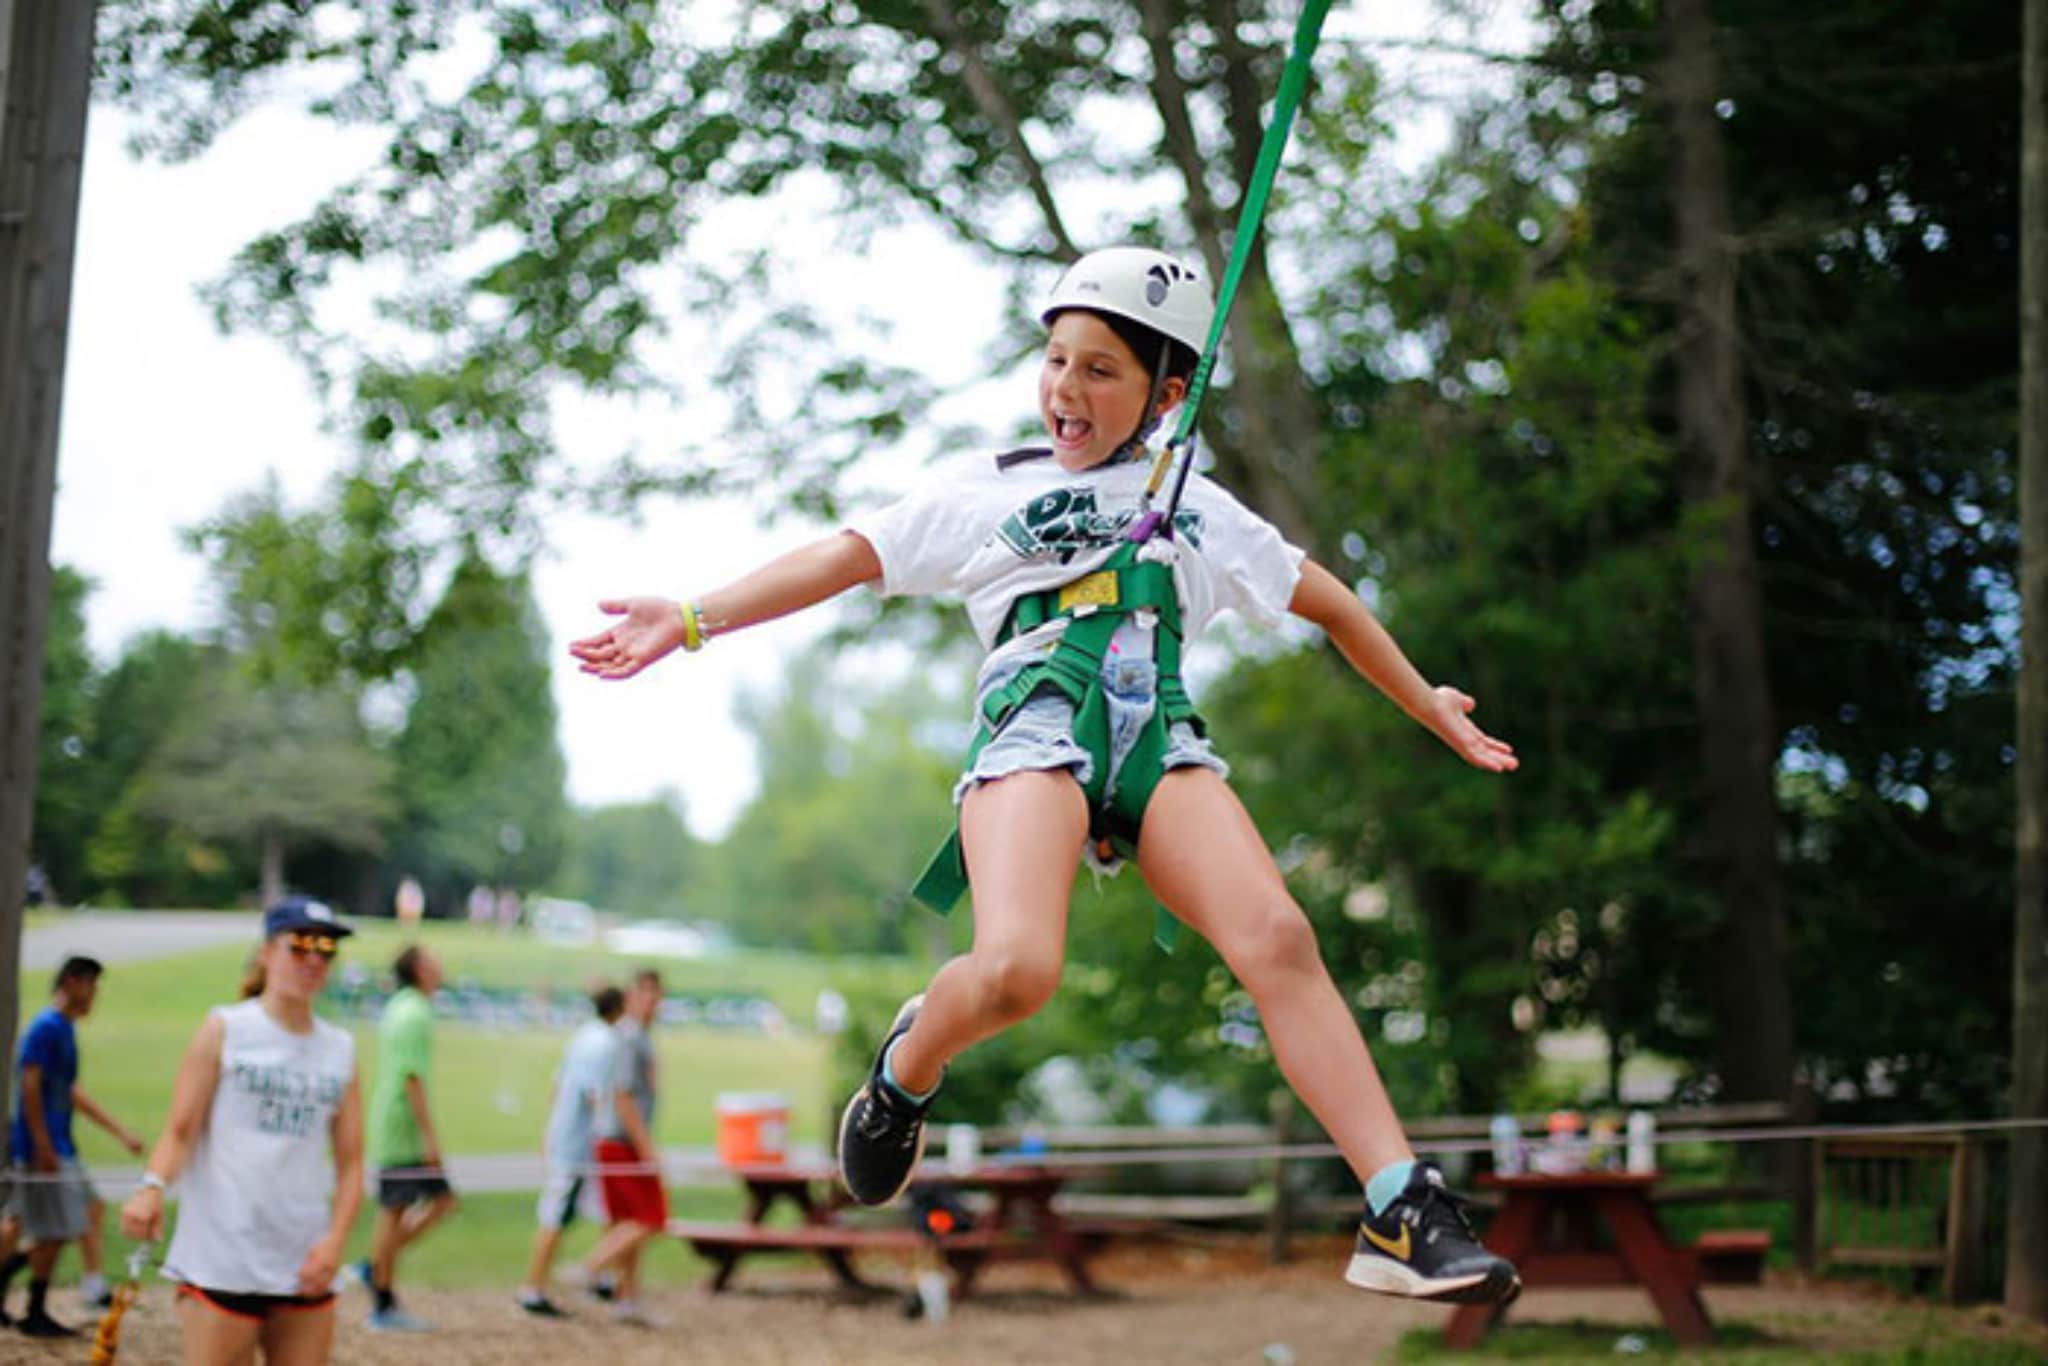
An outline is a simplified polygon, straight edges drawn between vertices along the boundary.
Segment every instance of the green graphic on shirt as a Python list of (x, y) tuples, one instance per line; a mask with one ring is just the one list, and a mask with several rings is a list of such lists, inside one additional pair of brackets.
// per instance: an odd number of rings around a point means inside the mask
[[(997, 531), (998, 538), (1021, 559), (1052, 557), (1064, 565), (1083, 553), (1119, 542), (1138, 515), (1134, 506), (1107, 513), (1098, 509), (1095, 488), (1082, 485), (1051, 490), (1034, 498), (1003, 521)], [(1204, 519), (1198, 509), (1182, 506), (1174, 517), (1175, 534), (1199, 550)]]

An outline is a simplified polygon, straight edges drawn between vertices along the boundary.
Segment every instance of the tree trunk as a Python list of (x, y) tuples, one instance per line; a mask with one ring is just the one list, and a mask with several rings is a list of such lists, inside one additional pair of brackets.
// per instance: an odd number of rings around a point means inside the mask
[[(2048, 0), (2026, 0), (2024, 13), (2021, 181), (2020, 397), (2022, 669), (2017, 688), (2017, 889), (2013, 1015), (2013, 1115), (2018, 1118), (2048, 1119)], [(2019, 1129), (2012, 1136), (2004, 1304), (2012, 1312), (2048, 1322), (2048, 1131)]]
[[(1270, 279), (1262, 234), (1254, 240), (1227, 328), (1234, 371), (1232, 384), (1201, 429), (1215, 463), (1214, 476), (1316, 558), (1330, 559), (1307, 510), (1315, 504), (1314, 473), (1321, 455), (1323, 424), (1317, 401), (1305, 380), (1299, 350)], [(1145, 0), (1140, 11), (1154, 71), (1149, 88), (1162, 124), (1162, 152), (1181, 174), (1192, 231), (1211, 277), (1211, 289), (1220, 288), (1235, 234), (1225, 232), (1222, 213), (1208, 189), (1209, 162), (1198, 145), (1186, 86), (1174, 64), (1175, 8), (1161, 0)], [(1242, 205), (1264, 133), (1264, 98), (1253, 63), (1255, 53), (1240, 40), (1235, 4), (1224, 3), (1211, 14), (1225, 68), (1224, 85), (1233, 179)]]
[(1730, 1100), (1791, 1100), (1795, 1044), (1786, 960), (1787, 936), (1778, 863), (1774, 779), (1776, 740), (1762, 631), (1762, 599), (1752, 535), (1748, 433), (1738, 345), (1734, 256), (1722, 136), (1715, 109), (1719, 79), (1708, 0), (1667, 0), (1667, 79), (1674, 142), (1673, 187), (1679, 280), (1676, 397), (1684, 497), (1692, 511), (1706, 513), (1713, 535), (1690, 586), (1695, 682), (1704, 766), (1704, 850), (1723, 915), (1709, 971), (1723, 1091)]
[(0, 0), (0, 55), (6, 58), (4, 114), (0, 114), (0, 1084), (9, 1086), (17, 1017), (21, 920), (36, 780), (49, 583), (48, 551), (55, 486), (55, 462), (92, 52), (94, 4), (84, 0)]
[(260, 904), (266, 908), (281, 899), (285, 893), (285, 839), (281, 831), (273, 827), (266, 827), (260, 837)]

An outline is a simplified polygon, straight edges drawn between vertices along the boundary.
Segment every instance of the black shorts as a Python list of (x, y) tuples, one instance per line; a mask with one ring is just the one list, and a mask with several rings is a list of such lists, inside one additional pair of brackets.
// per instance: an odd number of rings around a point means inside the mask
[(192, 1300), (216, 1311), (234, 1317), (261, 1322), (278, 1312), (323, 1310), (331, 1307), (336, 1297), (332, 1292), (320, 1295), (300, 1296), (234, 1292), (204, 1288), (188, 1283), (180, 1283), (177, 1292), (178, 1297)]
[(388, 1210), (399, 1210), (430, 1202), (452, 1193), (452, 1188), (444, 1176), (385, 1171), (378, 1175), (378, 1202), (381, 1207)]

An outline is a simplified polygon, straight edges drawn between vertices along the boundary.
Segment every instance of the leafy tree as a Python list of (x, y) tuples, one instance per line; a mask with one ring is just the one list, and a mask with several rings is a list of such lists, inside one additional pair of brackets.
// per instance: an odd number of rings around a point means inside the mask
[(194, 837), (253, 849), (260, 857), (261, 897), (266, 903), (284, 892), (290, 854), (316, 846), (372, 851), (380, 848), (393, 810), (390, 763), (367, 744), (353, 699), (345, 694), (282, 684), (258, 685), (232, 667), (219, 667), (199, 686), (144, 770), (139, 802), (144, 816)]
[[(1505, 1102), (1528, 1063), (1535, 1028), (1602, 1023), (1618, 1051), (1698, 1043), (1698, 1000), (1682, 988), (1670, 925), (1699, 917), (1699, 898), (1669, 872), (1687, 767), (1672, 765), (1667, 746), (1688, 718), (1682, 589), (1686, 544), (1675, 523), (1669, 452), (1648, 421), (1641, 325), (1594, 274), (1587, 223), (1572, 207), (1566, 168), (1589, 134), (1582, 124), (1533, 130), (1515, 105), (1475, 110), (1450, 150), (1391, 214), (1331, 206), (1349, 250), (1303, 312), (1333, 357), (1325, 391), (1340, 434), (1330, 469), (1340, 562), (1424, 672), (1457, 680), (1479, 698), (1485, 725), (1517, 743), (1523, 769), (1504, 783), (1467, 772), (1324, 648), (1240, 663), (1207, 705), (1229, 753), (1243, 755), (1234, 782), (1292, 872), (1289, 883), (1317, 923), (1328, 961), (1387, 1055), (1402, 1104), (1482, 1111)], [(1369, 111), (1324, 105), (1318, 137)]]
[(700, 875), (705, 860), (686, 824), (680, 794), (669, 792), (647, 802), (610, 805), (572, 814), (563, 866), (556, 879), (562, 894), (600, 907), (644, 917), (699, 917), (707, 912)]
[(51, 573), (49, 616), (44, 657), (42, 708), (35, 810), (33, 820), (33, 852), (60, 899), (79, 900), (85, 884), (85, 848), (103, 798), (95, 760), (94, 670), (86, 639), (84, 605), (93, 584), (74, 570), (57, 566)]
[[(1235, 375), (1208, 418), (1215, 472), (1327, 563), (1350, 565), (1430, 672), (1467, 680), (1530, 761), (1511, 783), (1484, 785), (1423, 758), (1428, 743), (1354, 689), (1330, 688), (1321, 655), (1265, 661), (1214, 699), (1243, 780), (1375, 1032), (1413, 1009), (1448, 1023), (1415, 1045), (1414, 1092), (1467, 1102), (1512, 1081), (1523, 1044), (1513, 1013), (1603, 1020), (1621, 1046), (1676, 1050), (1724, 1088), (1776, 1090), (1788, 1077), (1781, 1030), (1748, 1028), (1747, 995), (1799, 999), (1798, 1056), (1814, 1084), (1852, 1094), (1873, 1075), (1901, 1097), (1959, 1106), (1994, 1096), (2010, 942), (2010, 739), (2014, 173), (2014, 12), (1985, 0), (1802, 9), (1756, 2), (1684, 0), (1556, 0), (1543, 8), (1553, 38), (1518, 98), (1471, 119), (1456, 160), (1416, 187), (1390, 186), (1375, 158), (1385, 116), (1369, 59), (1333, 43), (1232, 337)], [(641, 0), (599, 8), (352, 0), (227, 10), (196, 0), (106, 0), (105, 79), (177, 152), (201, 144), (283, 72), (331, 72), (319, 112), (390, 128), (389, 155), (301, 222), (252, 244), (215, 296), (226, 319), (286, 336), (329, 381), (363, 453), (317, 522), (329, 544), (307, 570), (263, 557), (263, 516), (227, 515), (209, 543), (317, 587), (291, 594), (295, 651), (345, 675), (399, 668), (418, 635), (417, 586), (467, 530), (508, 561), (533, 547), (546, 494), (593, 493), (605, 502), (755, 480), (798, 509), (829, 514), (855, 458), (905, 440), (937, 394), (881, 359), (864, 329), (831, 327), (772, 245), (736, 261), (700, 253), (723, 208), (823, 184), (847, 257), (900, 220), (939, 224), (1025, 286), (1082, 245), (1129, 236), (1195, 244), (1216, 271), (1285, 34), (1264, 3), (807, 3), (749, 10), (718, 28)], [(871, 852), (831, 846), (837, 733), (792, 719), (774, 760), (785, 767), (719, 882), (765, 937), (798, 936), (789, 907), (868, 927), (883, 883), (839, 901), (825, 874)], [(561, 385), (724, 401), (729, 437), (616, 467), (593, 489), (569, 489), (551, 447), (545, 403)], [(1202, 1066), (1228, 987), (1193, 951), (1155, 975), (1118, 956), (1113, 978), (1157, 1014), (1118, 1019)], [(660, 361), (668, 298), (716, 325), (720, 367), (672, 381)], [(346, 338), (320, 326), (324, 298), (390, 279), (383, 332)], [(1717, 630), (1716, 575), (1751, 559), (1733, 586), (1756, 606)], [(985, 343), (992, 370), (1020, 354), (1023, 327)], [(1717, 672), (1731, 641), (1749, 651), (1725, 690)], [(1960, 1022), (1929, 1050), (1928, 1015)], [(780, 870), (785, 849), (833, 862)]]
[[(1252, 0), (1204, 6), (1100, 2), (1040, 10), (982, 3), (798, 3), (702, 23), (651, 0), (597, 6), (361, 1), (225, 10), (204, 0), (107, 0), (100, 53), (105, 90), (141, 113), (159, 155), (191, 153), (287, 75), (314, 74), (316, 116), (390, 128), (388, 153), (299, 222), (249, 244), (214, 295), (223, 320), (283, 336), (336, 391), (362, 458), (331, 494), (332, 564), (353, 564), (346, 590), (296, 594), (311, 624), (290, 633), (341, 661), (388, 669), (417, 622), (408, 599), (456, 526), (520, 552), (538, 541), (541, 495), (570, 493), (549, 429), (547, 401), (558, 388), (673, 394), (731, 413), (723, 438), (651, 461), (622, 459), (595, 492), (601, 501), (757, 481), (802, 511), (831, 513), (843, 470), (878, 446), (900, 443), (937, 396), (930, 380), (883, 361), (874, 331), (830, 327), (802, 271), (779, 269), (772, 244), (728, 266), (698, 247), (723, 207), (825, 183), (849, 261), (876, 232), (914, 215), (1016, 272), (1020, 302), (1085, 245), (1135, 236), (1194, 244), (1215, 277), (1227, 258), (1230, 206), (1249, 178), (1293, 9)], [(1235, 384), (1214, 403), (1209, 438), (1221, 474), (1305, 543), (1314, 542), (1320, 417), (1260, 239), (1233, 320)], [(699, 380), (669, 378), (655, 353), (676, 309), (719, 329), (721, 363)], [(390, 283), (375, 336), (347, 336), (321, 325), (323, 298), (372, 278)], [(217, 546), (260, 557), (262, 522), (232, 513), (209, 529)], [(1332, 90), (1373, 79), (1369, 63), (1346, 61), (1321, 76)], [(1069, 202), (1113, 187), (1112, 213), (1085, 222)], [(993, 343), (991, 365), (1008, 366), (1025, 331)]]
[[(2012, 1112), (2017, 1118), (2048, 1119), (2048, 893), (2048, 701), (2048, 676), (2041, 663), (2048, 650), (2048, 607), (2041, 590), (2048, 573), (2048, 401), (2048, 2), (2027, 0), (2022, 27), (2022, 87), (2020, 269), (2020, 390), (2019, 401), (2021, 649), (2031, 662), (2018, 679), (2015, 740), (2018, 800), (2012, 1039)], [(2008, 1311), (2048, 1322), (2048, 1134), (2039, 1129), (2012, 1135), (2004, 1305)]]
[(715, 852), (709, 886), (716, 889), (724, 917), (745, 941), (835, 951), (902, 951), (920, 940), (926, 913), (909, 906), (907, 890), (917, 870), (942, 840), (953, 818), (948, 796), (959, 762), (958, 704), (948, 705), (922, 682), (859, 688), (827, 668), (826, 657), (813, 651), (790, 670), (778, 694), (744, 696), (736, 718), (755, 738), (760, 788)]
[(423, 556), (394, 537), (397, 491), (379, 487), (360, 470), (335, 480), (330, 506), (295, 513), (288, 508), (274, 473), (257, 489), (230, 499), (220, 512), (185, 533), (191, 547), (206, 557), (219, 588), (223, 638), (260, 677), (293, 676), (354, 686), (391, 675), (416, 639)]
[(95, 688), (92, 725), (99, 789), (107, 794), (104, 807), (98, 811), (86, 849), (87, 880), (93, 894), (140, 906), (220, 905), (229, 902), (260, 877), (255, 857), (195, 836), (150, 816), (148, 769), (155, 752), (208, 682), (233, 666), (223, 650), (174, 633), (157, 630), (132, 639)]
[[(1890, 3), (1804, 12), (1744, 2), (1715, 4), (1716, 108), (1725, 152), (1753, 509), (1750, 533), (1761, 577), (1784, 841), (1790, 967), (1804, 1071), (1819, 1090), (1857, 1099), (1873, 1077), (1901, 1103), (1977, 1112), (1996, 1101), (2009, 972), (2011, 716), (2004, 698), (2012, 675), (2016, 180), (2016, 14), (2011, 6), (1963, 1), (1928, 8)], [(1648, 321), (1658, 366), (1647, 395), (1659, 426), (1673, 423), (1679, 353), (1665, 347), (1679, 326), (1669, 179), (1674, 141), (1653, 4), (1631, 2), (1549, 7), (1557, 39), (1550, 55), (1570, 77), (1550, 105), (1589, 111), (1618, 131), (1592, 161), (1585, 189), (1600, 271)], [(1696, 963), (1727, 1046), (1740, 1046), (1750, 982), (1723, 959), (1700, 954)], [(1705, 879), (1701, 845), (1681, 845), (1689, 876)], [(1937, 1040), (1915, 1020), (1956, 1020)]]
[(465, 557), (423, 629), (411, 677), (415, 695), (394, 753), (402, 780), (403, 826), (394, 852), (399, 869), (421, 875), (434, 899), (453, 905), (476, 883), (533, 890), (554, 876), (562, 857), (570, 819), (548, 665), (548, 639), (526, 578), (500, 577), (474, 552)]

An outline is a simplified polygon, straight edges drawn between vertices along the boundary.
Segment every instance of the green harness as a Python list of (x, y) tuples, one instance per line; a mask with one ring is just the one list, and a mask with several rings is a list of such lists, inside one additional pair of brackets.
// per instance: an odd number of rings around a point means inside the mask
[[(1180, 674), (1182, 626), (1171, 564), (1139, 558), (1140, 544), (1125, 541), (1102, 568), (1060, 589), (1025, 595), (1016, 600), (998, 638), (998, 645), (1059, 617), (1069, 623), (1048, 656), (1023, 668), (1012, 681), (986, 697), (965, 766), (970, 771), (981, 752), (1031, 699), (1049, 691), (1066, 697), (1074, 706), (1073, 737), (1094, 761), (1084, 792), (1090, 814), (1090, 839), (1125, 858), (1133, 858), (1146, 807), (1162, 775), (1172, 727), (1184, 721), (1202, 735), (1206, 729), (1187, 695)], [(1102, 673), (1111, 639), (1124, 619), (1147, 613), (1154, 624), (1154, 661), (1157, 671), (1156, 705), (1112, 781), (1109, 713)], [(913, 887), (912, 896), (942, 914), (949, 911), (969, 885), (958, 824)], [(1177, 924), (1162, 912), (1154, 936), (1170, 951)]]

